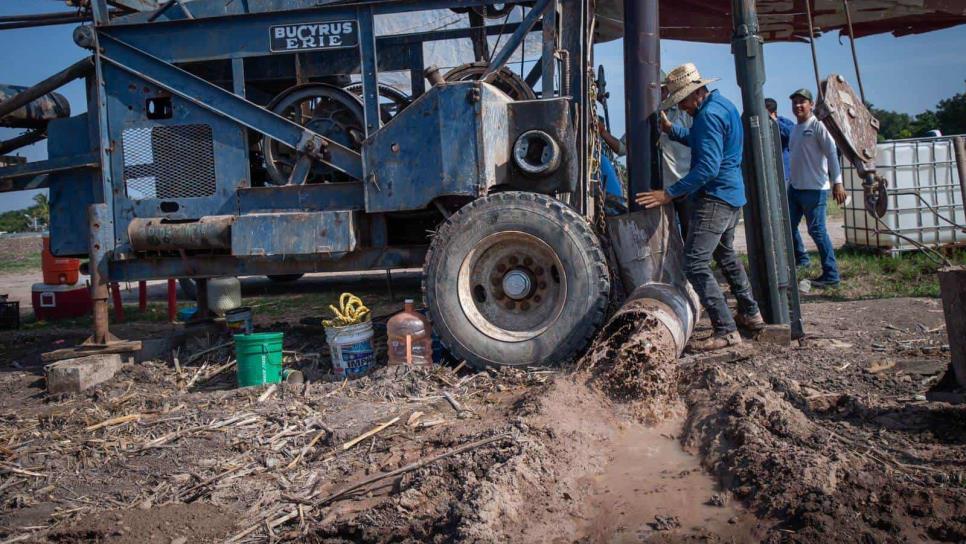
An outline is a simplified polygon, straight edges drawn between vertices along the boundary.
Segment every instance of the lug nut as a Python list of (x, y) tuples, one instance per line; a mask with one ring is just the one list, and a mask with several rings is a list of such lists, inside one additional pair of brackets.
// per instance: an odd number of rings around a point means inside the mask
[(526, 311), (530, 309), (530, 304), (527, 302), (525, 301), (521, 303), (520, 308), (524, 311)]
[(507, 301), (505, 304), (505, 308), (508, 310), (514, 310), (515, 308), (515, 303), (512, 301)]
[(533, 264), (533, 259), (529, 257), (525, 257), (523, 261), (523, 264), (528, 267), (532, 266)]

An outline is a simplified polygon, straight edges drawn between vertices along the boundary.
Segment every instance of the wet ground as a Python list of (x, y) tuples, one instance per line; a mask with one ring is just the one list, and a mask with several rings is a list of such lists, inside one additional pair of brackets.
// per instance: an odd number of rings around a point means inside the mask
[[(111, 381), (76, 396), (51, 398), (44, 393), (40, 352), (86, 334), (86, 330), (42, 329), (0, 334), (0, 541), (47, 542), (452, 542), (855, 542), (966, 541), (966, 407), (960, 394), (932, 395), (949, 359), (941, 306), (934, 298), (805, 304), (808, 338), (787, 347), (749, 343), (717, 359), (689, 357), (674, 361), (655, 358), (644, 343), (629, 343), (570, 369), (474, 372), (466, 368), (379, 368), (368, 377), (345, 383), (328, 374), (327, 353), (318, 324), (284, 324), (287, 367), (302, 369), (309, 383), (238, 390), (230, 370), (211, 375), (232, 357), (229, 347), (213, 350), (192, 361), (190, 355), (221, 344), (221, 337), (200, 338), (183, 347), (178, 368), (165, 359), (127, 366)], [(167, 324), (131, 324), (123, 335), (161, 333)], [(389, 426), (359, 441), (353, 440), (391, 421)], [(648, 382), (625, 383), (637, 373)]]

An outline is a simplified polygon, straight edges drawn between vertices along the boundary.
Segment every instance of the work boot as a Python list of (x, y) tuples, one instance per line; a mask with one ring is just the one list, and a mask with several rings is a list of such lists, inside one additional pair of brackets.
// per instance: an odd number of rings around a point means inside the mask
[(741, 335), (737, 330), (723, 335), (715, 335), (708, 339), (699, 341), (697, 340), (691, 342), (689, 346), (692, 352), (706, 352), (719, 350), (738, 345), (742, 343)]
[(738, 311), (734, 316), (734, 320), (738, 326), (752, 332), (757, 332), (762, 330), (766, 327), (766, 323), (759, 311), (752, 315), (746, 315)]
[(829, 280), (822, 277), (810, 281), (811, 286), (820, 289), (826, 289), (837, 288), (840, 284), (840, 280)]

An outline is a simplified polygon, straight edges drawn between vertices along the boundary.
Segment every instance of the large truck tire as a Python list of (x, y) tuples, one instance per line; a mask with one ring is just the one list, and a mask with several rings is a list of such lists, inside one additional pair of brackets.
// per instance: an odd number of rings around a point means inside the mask
[(489, 366), (531, 366), (560, 364), (568, 361), (585, 348), (603, 321), (610, 294), (610, 280), (605, 257), (598, 240), (587, 221), (561, 202), (551, 197), (528, 192), (503, 192), (479, 199), (465, 206), (449, 218), (436, 233), (427, 254), (423, 280), (424, 295), (434, 330), (451, 353), (478, 368)]

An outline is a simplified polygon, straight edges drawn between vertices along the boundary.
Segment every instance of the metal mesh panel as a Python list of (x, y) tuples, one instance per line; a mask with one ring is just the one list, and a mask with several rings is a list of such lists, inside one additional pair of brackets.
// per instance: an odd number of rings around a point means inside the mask
[(211, 126), (204, 124), (161, 126), (123, 130), (122, 137), (124, 164), (124, 179), (128, 197), (133, 200), (191, 198), (211, 196), (215, 193), (216, 185)]

